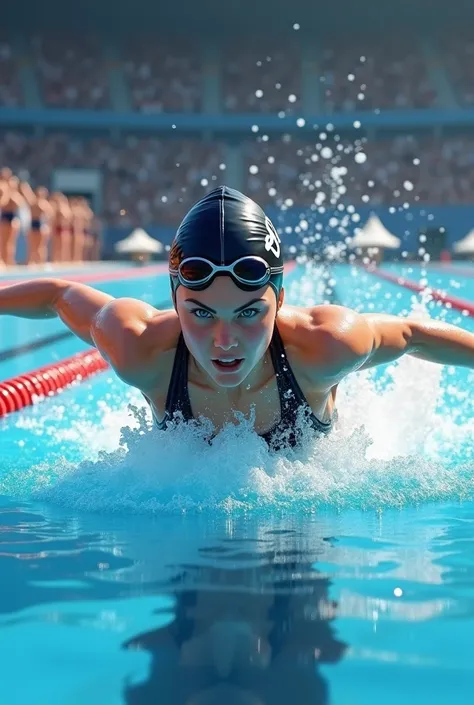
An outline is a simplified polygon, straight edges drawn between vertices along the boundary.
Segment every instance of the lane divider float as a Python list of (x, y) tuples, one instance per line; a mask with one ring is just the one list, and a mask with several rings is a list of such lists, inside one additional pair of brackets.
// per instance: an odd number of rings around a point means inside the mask
[(405, 278), (399, 275), (394, 275), (382, 270), (378, 268), (361, 267), (368, 273), (374, 276), (396, 284), (410, 290), (414, 291), (418, 293), (423, 292), (429, 292), (433, 299), (449, 305), (452, 309), (457, 310), (474, 318), (474, 303), (445, 293), (437, 289), (427, 286), (423, 286), (411, 280)]
[(0, 417), (32, 405), (45, 398), (54, 395), (68, 387), (75, 382), (80, 382), (98, 372), (108, 369), (109, 365), (96, 349), (91, 349), (55, 363), (46, 365), (34, 371), (16, 376), (0, 383)]

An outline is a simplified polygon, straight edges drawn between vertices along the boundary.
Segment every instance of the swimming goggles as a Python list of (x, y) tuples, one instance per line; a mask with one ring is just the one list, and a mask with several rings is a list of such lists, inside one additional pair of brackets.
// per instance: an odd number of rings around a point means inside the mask
[(177, 269), (169, 269), (170, 274), (178, 278), (180, 284), (191, 289), (204, 288), (218, 274), (228, 274), (239, 284), (252, 287), (259, 288), (268, 283), (272, 275), (283, 273), (283, 266), (271, 267), (263, 258), (256, 256), (245, 256), (234, 261), (231, 265), (223, 266), (216, 265), (207, 259), (199, 257), (190, 257), (183, 260)]

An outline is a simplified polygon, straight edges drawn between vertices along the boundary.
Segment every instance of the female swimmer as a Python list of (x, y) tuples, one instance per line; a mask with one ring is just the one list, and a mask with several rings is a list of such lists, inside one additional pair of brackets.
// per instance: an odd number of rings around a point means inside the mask
[(0, 289), (0, 313), (32, 318), (59, 317), (78, 337), (97, 347), (121, 379), (140, 390), (148, 402), (158, 426), (164, 429), (177, 412), (185, 421), (206, 417), (218, 431), (224, 424), (236, 421), (236, 410), (249, 417), (253, 408), (255, 429), (273, 449), (298, 443), (299, 416), (319, 433), (328, 433), (334, 420), (337, 386), (351, 372), (392, 361), (406, 354), (442, 364), (474, 367), (474, 335), (464, 329), (432, 320), (426, 322), (388, 315), (359, 314), (349, 308), (333, 305), (305, 307), (284, 306), (283, 267), (280, 238), (269, 219), (256, 203), (236, 190), (220, 186), (194, 205), (181, 223), (170, 250), (169, 269), (174, 308), (164, 311), (132, 298), (116, 298), (87, 286), (58, 279), (38, 279)]

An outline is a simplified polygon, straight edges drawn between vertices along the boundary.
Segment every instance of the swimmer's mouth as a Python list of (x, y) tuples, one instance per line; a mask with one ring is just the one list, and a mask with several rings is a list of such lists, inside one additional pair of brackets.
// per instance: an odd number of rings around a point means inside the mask
[(244, 358), (230, 358), (228, 359), (212, 359), (213, 365), (219, 370), (225, 370), (234, 371), (238, 369), (243, 362)]

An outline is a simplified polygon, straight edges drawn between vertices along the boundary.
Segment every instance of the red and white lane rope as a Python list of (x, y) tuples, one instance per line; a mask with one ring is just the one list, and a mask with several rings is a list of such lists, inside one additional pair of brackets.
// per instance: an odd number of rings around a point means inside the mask
[(394, 275), (377, 268), (364, 267), (363, 269), (374, 276), (396, 284), (405, 288), (419, 293), (427, 291), (434, 300), (440, 301), (444, 304), (448, 304), (453, 309), (467, 313), (467, 315), (474, 317), (474, 302), (456, 297), (439, 290), (428, 287), (407, 279), (399, 275)]
[(55, 363), (46, 365), (34, 371), (0, 382), (0, 417), (29, 406), (46, 397), (51, 396), (68, 387), (71, 383), (81, 381), (110, 367), (97, 350), (92, 349)]

